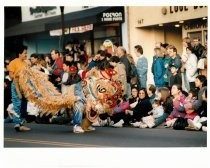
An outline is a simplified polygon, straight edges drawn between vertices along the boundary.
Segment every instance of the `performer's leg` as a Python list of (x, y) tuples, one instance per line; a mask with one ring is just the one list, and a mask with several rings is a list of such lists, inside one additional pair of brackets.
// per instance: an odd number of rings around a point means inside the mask
[(82, 122), (82, 116), (84, 109), (84, 105), (81, 101), (77, 101), (75, 104), (75, 106), (73, 112), (74, 112), (73, 117), (73, 123), (74, 127), (73, 129), (74, 133), (83, 133), (84, 131), (80, 126)]
[(91, 127), (92, 123), (86, 118), (85, 117), (82, 121), (81, 126), (84, 131), (93, 131), (96, 130)]
[(29, 128), (28, 128), (22, 125), (21, 122), (22, 121), (21, 118), (21, 110), (20, 112), (21, 106), (21, 100), (18, 96), (15, 85), (15, 84), (14, 80), (11, 85), (12, 100), (13, 104), (13, 108), (15, 112), (15, 114), (13, 116), (13, 120), (14, 126), (17, 132), (18, 131), (27, 131), (31, 129)]
[(82, 121), (82, 114), (84, 110), (84, 105), (81, 101), (77, 101), (75, 104), (74, 112), (73, 117), (73, 125), (80, 125)]
[(11, 85), (12, 100), (13, 104), (13, 108), (15, 112), (15, 113), (13, 117), (13, 121), (14, 125), (20, 124), (21, 122), (21, 117), (20, 119), (21, 113), (20, 114), (21, 104), (21, 100), (19, 98), (16, 90), (14, 80)]

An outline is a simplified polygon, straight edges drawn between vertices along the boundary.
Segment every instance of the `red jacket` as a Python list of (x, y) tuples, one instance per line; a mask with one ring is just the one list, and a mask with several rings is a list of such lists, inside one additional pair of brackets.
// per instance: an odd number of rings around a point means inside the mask
[(57, 76), (61, 76), (63, 72), (63, 61), (61, 57), (58, 57), (55, 61), (54, 65), (52, 66), (55, 68), (52, 73)]

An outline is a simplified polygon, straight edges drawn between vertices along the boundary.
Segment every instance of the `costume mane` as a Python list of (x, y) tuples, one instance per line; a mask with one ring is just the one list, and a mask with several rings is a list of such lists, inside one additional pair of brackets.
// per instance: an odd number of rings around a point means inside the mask
[[(33, 103), (41, 109), (41, 115), (45, 113), (54, 115), (63, 108), (71, 107), (79, 109), (81, 113), (82, 113), (87, 117), (84, 119), (88, 120), (88, 124), (97, 120), (99, 114), (106, 113), (112, 114), (113, 110), (116, 105), (116, 100), (121, 94), (121, 85), (115, 81), (109, 79), (103, 78), (100, 75), (99, 70), (94, 68), (88, 72), (88, 74), (85, 79), (81, 82), (77, 84), (72, 85), (69, 87), (68, 94), (63, 95), (58, 91), (56, 89), (51, 82), (48, 81), (47, 75), (42, 72), (32, 68), (27, 67), (20, 71), (18, 81), (20, 90), (24, 93), (26, 99)], [(83, 107), (77, 107), (76, 102), (82, 100), (83, 104)], [(110, 70), (107, 72), (110, 74)]]
[(50, 113), (54, 114), (58, 112), (61, 108), (66, 107), (73, 105), (77, 98), (70, 95), (63, 95), (58, 91), (57, 90), (52, 83), (48, 81), (48, 76), (42, 72), (32, 68), (27, 67), (27, 68), (22, 69), (19, 74), (19, 85), (20, 89), (24, 94), (27, 100), (28, 100), (36, 105), (41, 108), (43, 114), (44, 113)]

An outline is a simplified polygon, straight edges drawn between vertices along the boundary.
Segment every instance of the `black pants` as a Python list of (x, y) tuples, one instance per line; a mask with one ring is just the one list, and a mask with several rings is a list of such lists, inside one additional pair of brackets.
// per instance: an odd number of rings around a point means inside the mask
[(107, 117), (110, 117), (111, 120), (112, 121), (115, 123), (119, 122), (122, 118), (124, 121), (125, 117), (125, 113), (123, 112), (119, 113), (116, 113), (111, 116), (108, 115), (107, 113), (101, 114), (99, 116), (100, 119), (103, 120), (107, 119)]
[(119, 112), (121, 113), (117, 113), (110, 117), (111, 120), (115, 122), (113, 123), (116, 123), (120, 121), (122, 118), (124, 121), (125, 115), (125, 113), (123, 112)]
[(207, 120), (202, 122), (201, 121), (202, 126), (207, 126)]
[(134, 109), (133, 114), (133, 118), (137, 121), (141, 121), (142, 117), (148, 116), (147, 112), (143, 111), (139, 112), (141, 111), (135, 111)]

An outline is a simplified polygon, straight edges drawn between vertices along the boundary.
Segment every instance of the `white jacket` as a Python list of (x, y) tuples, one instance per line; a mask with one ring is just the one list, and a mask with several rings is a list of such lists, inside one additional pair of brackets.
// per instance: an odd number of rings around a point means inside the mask
[(186, 76), (188, 81), (190, 82), (194, 82), (198, 74), (197, 71), (197, 56), (196, 58), (195, 54), (192, 54), (188, 56), (188, 60), (187, 58), (185, 69), (186, 67)]

